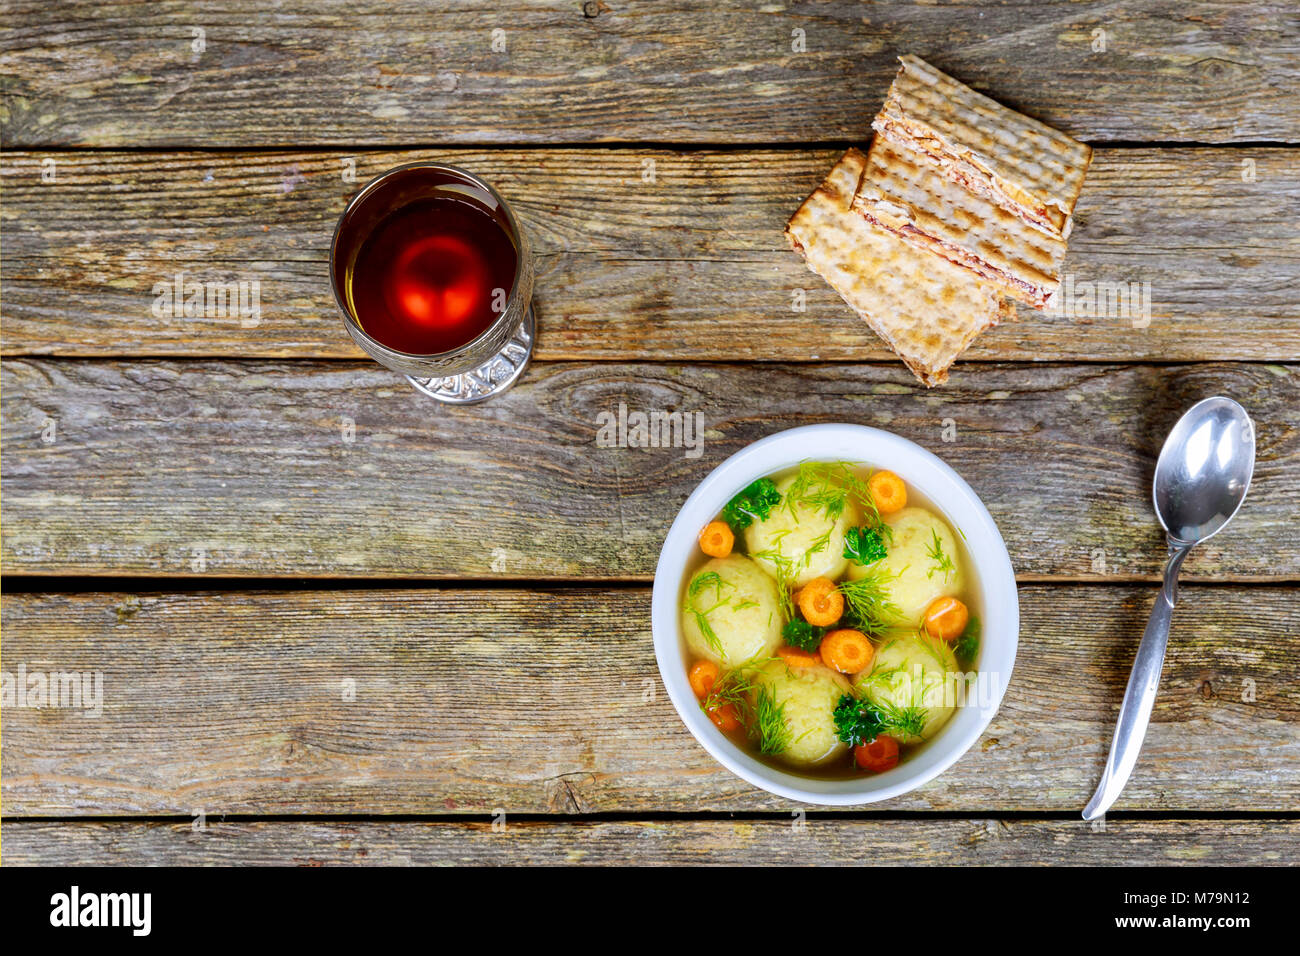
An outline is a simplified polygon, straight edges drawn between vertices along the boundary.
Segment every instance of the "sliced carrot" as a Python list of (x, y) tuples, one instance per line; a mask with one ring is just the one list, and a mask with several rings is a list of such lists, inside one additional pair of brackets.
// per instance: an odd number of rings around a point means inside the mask
[(742, 726), (733, 703), (726, 703), (707, 710), (710, 719), (723, 733), (729, 733), (738, 730)]
[(877, 510), (882, 514), (891, 514), (902, 509), (907, 503), (906, 487), (902, 479), (896, 474), (890, 471), (875, 471), (868, 480), (868, 487)]
[(881, 734), (869, 743), (861, 744), (854, 748), (854, 760), (862, 770), (878, 773), (891, 769), (899, 763), (899, 743), (895, 738)]
[(868, 668), (874, 656), (874, 649), (866, 635), (859, 631), (851, 629), (838, 629), (825, 634), (820, 646), (820, 655), (827, 665), (845, 674), (853, 674)]
[(807, 583), (795, 596), (799, 608), (807, 622), (815, 626), (823, 627), (832, 625), (838, 621), (844, 612), (844, 596), (836, 588), (835, 584), (828, 578), (818, 577)]
[(954, 641), (964, 632), (969, 620), (969, 612), (967, 606), (958, 599), (950, 597), (940, 597), (929, 603), (923, 617), (925, 629), (932, 637), (950, 642)]
[(711, 661), (702, 659), (696, 661), (690, 668), (688, 677), (691, 688), (698, 698), (703, 699), (707, 697), (717, 679), (719, 671), (717, 665)]
[(776, 650), (777, 655), (791, 668), (802, 668), (816, 666), (823, 663), (822, 659), (817, 651), (808, 651), (788, 645), (784, 645)]
[(725, 522), (719, 521), (713, 521), (706, 526), (700, 534), (699, 539), (701, 550), (710, 557), (721, 558), (729, 556), (734, 546), (734, 534), (729, 526)]

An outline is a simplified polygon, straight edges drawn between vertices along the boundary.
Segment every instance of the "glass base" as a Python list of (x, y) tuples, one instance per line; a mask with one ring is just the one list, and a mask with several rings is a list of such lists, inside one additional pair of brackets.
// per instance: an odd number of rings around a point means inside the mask
[(502, 350), (482, 365), (472, 371), (455, 376), (422, 378), (408, 375), (407, 380), (421, 393), (438, 401), (451, 404), (473, 404), (499, 395), (512, 386), (523, 373), (531, 356), (535, 335), (535, 318), (531, 304), (518, 329)]

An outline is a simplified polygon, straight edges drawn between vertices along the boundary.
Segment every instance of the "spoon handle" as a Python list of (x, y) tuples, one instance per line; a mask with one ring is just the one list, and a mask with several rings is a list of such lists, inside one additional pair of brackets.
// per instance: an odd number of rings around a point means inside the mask
[(1084, 819), (1092, 820), (1102, 816), (1118, 797), (1133, 770), (1144, 739), (1157, 690), (1167, 646), (1173, 608), (1177, 599), (1177, 576), (1182, 563), (1190, 549), (1190, 544), (1171, 545), (1163, 586), (1153, 608), (1136, 656), (1122, 703), (1110, 752), (1101, 780), (1093, 797), (1083, 812)]

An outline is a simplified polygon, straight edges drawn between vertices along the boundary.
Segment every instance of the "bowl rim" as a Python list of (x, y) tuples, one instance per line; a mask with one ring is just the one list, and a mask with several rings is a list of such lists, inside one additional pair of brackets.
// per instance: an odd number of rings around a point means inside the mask
[[(970, 749), (996, 714), (1009, 683), (1018, 646), (1019, 606), (1014, 570), (1002, 536), (982, 500), (951, 466), (922, 446), (893, 432), (859, 424), (825, 423), (787, 429), (755, 441), (728, 457), (699, 483), (681, 507), (666, 536), (656, 568), (652, 597), (652, 634), (660, 676), (679, 717), (706, 752), (736, 776), (771, 794), (814, 805), (849, 806), (870, 803), (902, 795), (937, 777)], [(695, 550), (699, 531), (740, 490), (758, 478), (778, 473), (805, 461), (839, 460), (890, 467), (928, 498), (963, 535), (967, 551), (979, 568), (977, 577), (983, 615), (979, 666), (980, 680), (989, 673), (987, 705), (963, 707), (917, 756), (882, 774), (859, 778), (823, 779), (782, 771), (756, 759), (722, 735), (706, 718), (689, 686), (681, 639), (679, 605), (684, 571)], [(964, 710), (977, 714), (960, 725), (954, 723)]]

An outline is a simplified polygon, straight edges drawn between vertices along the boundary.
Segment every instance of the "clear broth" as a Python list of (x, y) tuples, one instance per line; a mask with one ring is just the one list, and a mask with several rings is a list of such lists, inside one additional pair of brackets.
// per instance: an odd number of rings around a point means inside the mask
[[(907, 488), (907, 507), (917, 506), (930, 511), (944, 520), (954, 533), (958, 545), (960, 558), (967, 575), (965, 590), (957, 597), (968, 606), (972, 620), (984, 620), (983, 607), (979, 600), (978, 569), (972, 561), (964, 532), (942, 507), (916, 489), (905, 475), (899, 474)], [(815, 767), (800, 767), (761, 753), (743, 727), (730, 733), (720, 732), (749, 755), (774, 768), (793, 775), (813, 779), (863, 779), (873, 775), (858, 768), (853, 762), (851, 753), (841, 760)], [(710, 558), (697, 547), (686, 569), (679, 591), (678, 608), (684, 607), (690, 582)], [(944, 734), (955, 715), (928, 740), (899, 745), (899, 766)], [(881, 470), (865, 463), (853, 463), (852, 472), (864, 481), (876, 470)], [(692, 654), (680, 629), (680, 613), (679, 609), (679, 641), (685, 668), (690, 669)], [(763, 476), (777, 482), (798, 472), (798, 465)], [(983, 644), (982, 640), (966, 673), (978, 673)], [(733, 553), (743, 553), (743, 533), (737, 536)], [(879, 646), (876, 635), (868, 635), (874, 645)], [(722, 520), (720, 511), (709, 520)], [(736, 488), (732, 494), (737, 496), (744, 488)]]

